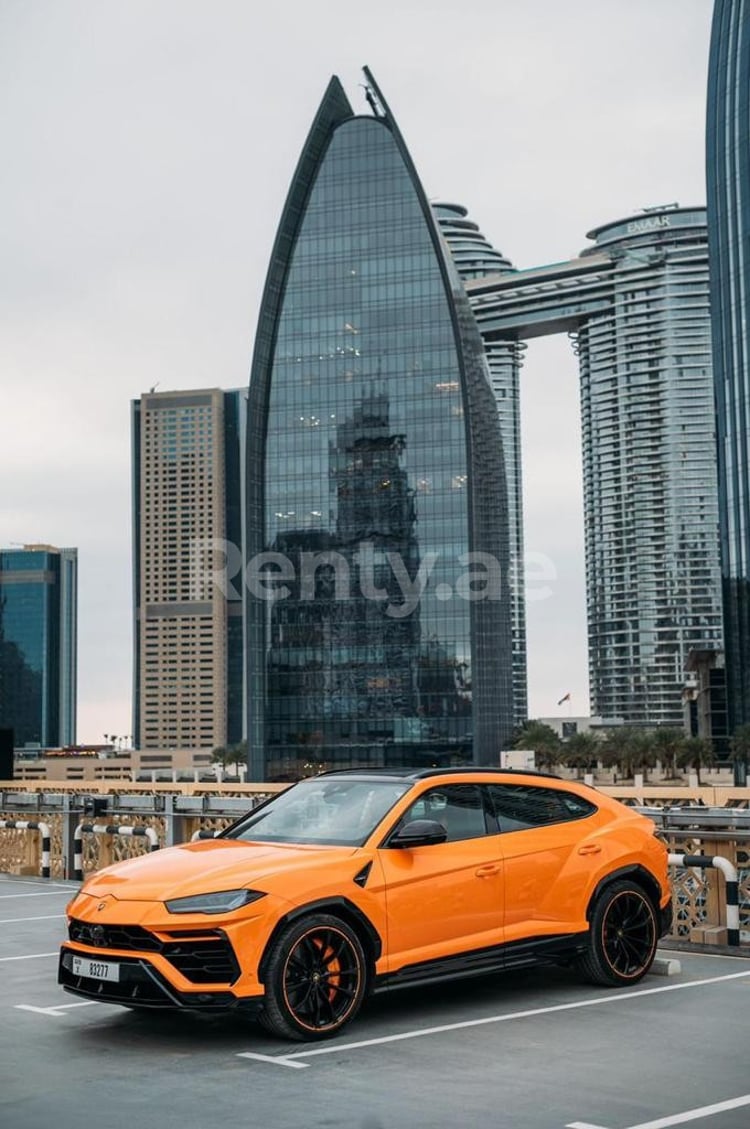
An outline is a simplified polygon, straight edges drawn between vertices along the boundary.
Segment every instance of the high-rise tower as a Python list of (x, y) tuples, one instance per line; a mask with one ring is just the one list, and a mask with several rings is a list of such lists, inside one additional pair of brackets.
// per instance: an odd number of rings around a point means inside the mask
[(717, 505), (706, 231), (704, 209), (667, 209), (598, 227), (588, 235), (596, 241), (588, 254), (607, 254), (615, 262), (609, 308), (593, 312), (578, 328), (576, 346), (580, 362), (590, 686), (593, 712), (653, 726), (682, 724), (680, 692), (690, 650), (721, 650), (722, 642), (717, 543)]
[[(508, 520), (511, 561), (511, 607), (513, 650), (513, 705), (514, 723), (520, 727), (528, 718), (527, 656), (522, 482), (520, 391), (519, 383), (522, 354), (526, 347), (524, 342), (517, 340), (486, 339), (485, 346), (491, 383), (496, 402), (502, 440), (508, 496)], [(508, 259), (492, 245), (468, 216), (467, 209), (458, 203), (433, 203), (434, 211), (461, 278), (465, 281), (515, 272)]]
[(76, 739), (77, 665), (77, 549), (28, 544), (22, 548), (0, 551), (0, 728), (13, 729), (15, 745), (36, 744), (46, 748), (74, 744)]
[(750, 722), (750, 326), (750, 13), (745, 0), (715, 0), (709, 63), (707, 119), (707, 191), (714, 374), (718, 436), (719, 506), (729, 731)]
[(137, 748), (213, 748), (241, 741), (243, 734), (244, 666), (242, 558), (245, 391), (204, 390), (148, 393), (132, 404), (134, 571), (134, 738)]
[(260, 315), (249, 394), (247, 482), (248, 573), (248, 726), (251, 776), (298, 774), (311, 765), (495, 762), (513, 727), (507, 497), (501, 439), (484, 350), (469, 304), (395, 122), (374, 81), (366, 71), (372, 116), (356, 116), (337, 78), (331, 80), (300, 158), (277, 234)]
[(718, 521), (706, 217), (704, 209), (667, 206), (603, 225), (590, 233), (595, 242), (579, 258), (540, 268), (475, 276), (464, 283), (487, 348), (501, 347), (544, 334), (567, 332), (574, 341), (580, 364), (590, 688), (593, 711), (640, 726), (681, 725), (684, 676), (690, 650), (720, 651), (722, 643), (718, 556)]

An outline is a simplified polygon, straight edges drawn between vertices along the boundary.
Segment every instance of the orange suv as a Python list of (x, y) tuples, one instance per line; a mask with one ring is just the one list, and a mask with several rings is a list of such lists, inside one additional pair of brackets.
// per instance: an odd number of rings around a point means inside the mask
[(110, 866), (89, 877), (68, 906), (69, 936), (60, 954), (59, 983), (75, 994), (132, 1008), (249, 1009), (274, 1035), (313, 1041), (336, 1034), (356, 1015), (368, 994), (382, 989), (505, 970), (540, 961), (576, 966), (588, 981), (611, 986), (631, 985), (647, 973), (672, 914), (666, 850), (647, 818), (587, 786), (536, 773), (477, 768), (415, 770), (347, 770), (306, 779), (260, 805), (214, 839), (192, 842)]

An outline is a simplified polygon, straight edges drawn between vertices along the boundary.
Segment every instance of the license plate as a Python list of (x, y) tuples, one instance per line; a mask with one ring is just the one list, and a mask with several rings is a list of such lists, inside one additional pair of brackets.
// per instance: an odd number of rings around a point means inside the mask
[(72, 971), (74, 975), (94, 979), (108, 981), (120, 981), (120, 965), (107, 962), (96, 961), (91, 959), (73, 956), (72, 961)]

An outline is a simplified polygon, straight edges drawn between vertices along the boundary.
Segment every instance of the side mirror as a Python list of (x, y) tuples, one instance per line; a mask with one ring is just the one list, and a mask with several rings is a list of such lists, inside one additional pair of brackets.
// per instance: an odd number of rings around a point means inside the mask
[(425, 819), (412, 821), (399, 828), (389, 840), (388, 847), (398, 849), (408, 849), (416, 847), (437, 844), (445, 842), (447, 838), (447, 831), (438, 821)]

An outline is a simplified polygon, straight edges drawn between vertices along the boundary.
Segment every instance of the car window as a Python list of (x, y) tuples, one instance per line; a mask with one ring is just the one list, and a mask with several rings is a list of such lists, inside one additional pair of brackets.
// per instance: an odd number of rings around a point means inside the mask
[(555, 789), (517, 784), (489, 785), (489, 792), (501, 833), (560, 823), (584, 818), (597, 810), (596, 806), (588, 800), (573, 793)]
[(481, 791), (477, 785), (446, 785), (432, 789), (420, 796), (404, 815), (400, 825), (415, 820), (429, 819), (440, 822), (446, 830), (448, 842), (480, 837), (487, 834), (484, 806)]
[(260, 842), (343, 845), (362, 845), (391, 807), (413, 786), (410, 782), (378, 781), (324, 775), (304, 781), (279, 794), (226, 832), (224, 837)]

